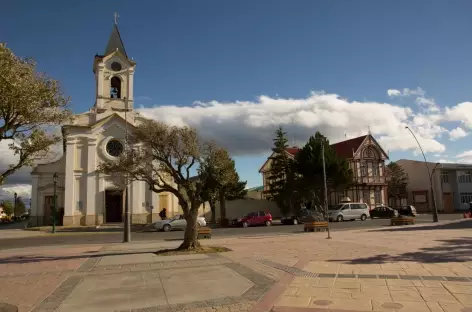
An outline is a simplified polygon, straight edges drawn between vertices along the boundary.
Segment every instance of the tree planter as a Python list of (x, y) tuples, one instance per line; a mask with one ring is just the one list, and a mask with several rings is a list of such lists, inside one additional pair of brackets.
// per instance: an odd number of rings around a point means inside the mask
[(391, 224), (392, 226), (397, 225), (411, 225), (415, 224), (415, 218), (413, 217), (398, 216), (400, 217), (395, 217), (391, 219)]
[(311, 231), (309, 232), (320, 231), (326, 231), (328, 228), (328, 222), (324, 221), (312, 221), (304, 224), (304, 231), (306, 232)]
[(211, 237), (211, 228), (207, 227), (199, 227), (197, 231), (197, 235), (198, 239), (210, 239)]

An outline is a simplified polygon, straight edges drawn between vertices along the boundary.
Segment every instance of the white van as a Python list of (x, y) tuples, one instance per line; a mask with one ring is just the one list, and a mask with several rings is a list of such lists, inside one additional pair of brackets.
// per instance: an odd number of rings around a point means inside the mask
[(370, 215), (368, 206), (364, 203), (341, 203), (328, 210), (329, 220), (332, 221), (337, 221), (339, 222), (345, 220), (352, 220), (359, 219), (365, 221)]

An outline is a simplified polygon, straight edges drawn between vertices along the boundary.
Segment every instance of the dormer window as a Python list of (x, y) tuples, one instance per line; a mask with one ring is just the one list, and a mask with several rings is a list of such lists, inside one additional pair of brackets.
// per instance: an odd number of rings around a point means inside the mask
[(121, 98), (121, 79), (115, 76), (113, 78), (112, 76), (110, 87), (110, 98)]

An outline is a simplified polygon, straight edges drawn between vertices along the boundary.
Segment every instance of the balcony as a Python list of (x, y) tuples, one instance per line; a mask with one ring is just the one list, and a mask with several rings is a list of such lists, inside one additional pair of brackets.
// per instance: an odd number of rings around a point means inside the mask
[(386, 184), (386, 177), (384, 176), (364, 176), (362, 177), (354, 177), (354, 183), (359, 184)]

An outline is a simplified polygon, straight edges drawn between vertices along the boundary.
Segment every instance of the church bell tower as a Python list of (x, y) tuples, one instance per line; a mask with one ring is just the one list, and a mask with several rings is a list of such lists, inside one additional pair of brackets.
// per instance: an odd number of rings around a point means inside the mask
[(103, 55), (95, 55), (93, 67), (93, 71), (95, 75), (96, 85), (96, 99), (94, 108), (97, 113), (103, 113), (109, 111), (132, 111), (134, 100), (133, 90), (134, 80), (134, 74), (136, 63), (128, 58), (118, 27), (117, 22), (118, 15), (115, 12), (113, 28), (108, 41), (105, 51)]

